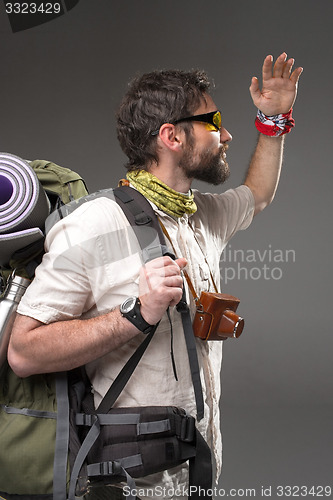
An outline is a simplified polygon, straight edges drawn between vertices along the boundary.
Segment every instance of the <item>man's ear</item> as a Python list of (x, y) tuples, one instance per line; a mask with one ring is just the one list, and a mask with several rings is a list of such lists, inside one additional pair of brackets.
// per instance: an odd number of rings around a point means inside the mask
[(183, 146), (183, 140), (181, 132), (177, 131), (175, 125), (169, 123), (165, 123), (160, 127), (159, 134), (160, 139), (167, 148), (173, 151), (177, 152), (181, 150)]

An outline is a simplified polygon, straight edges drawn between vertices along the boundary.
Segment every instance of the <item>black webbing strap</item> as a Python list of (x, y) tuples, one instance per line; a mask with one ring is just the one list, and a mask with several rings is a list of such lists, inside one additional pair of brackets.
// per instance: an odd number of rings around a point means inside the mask
[[(95, 420), (87, 435), (84, 440), (76, 457), (71, 474), (68, 497), (68, 500), (76, 500), (75, 494), (77, 479), (79, 475), (80, 471), (88, 453), (98, 437), (100, 433), (100, 423), (98, 417), (95, 415)], [(120, 463), (115, 461), (116, 462), (104, 462), (96, 464), (92, 464), (88, 466), (88, 477), (90, 471), (92, 476), (110, 476), (114, 475), (123, 477), (126, 481), (130, 492), (128, 498), (131, 500), (135, 500), (135, 496), (131, 493), (135, 491), (135, 482)], [(95, 466), (97, 466), (98, 470), (97, 471)]]
[(119, 373), (106, 394), (100, 404), (96, 410), (96, 413), (107, 413), (112, 407), (128, 381), (147, 348), (157, 328), (158, 324), (156, 324), (154, 329), (149, 333), (145, 339), (139, 346), (127, 362)]
[(100, 433), (100, 424), (97, 416), (95, 416), (94, 422), (84, 440), (78, 452), (72, 469), (69, 488), (68, 500), (75, 500), (75, 493), (77, 481), (81, 469), (86, 458), (88, 453), (98, 437)]
[(56, 438), (54, 460), (53, 496), (53, 500), (66, 500), (67, 496), (67, 465), (69, 441), (69, 404), (67, 378), (67, 372), (63, 372), (56, 375), (56, 381), (57, 411)]
[[(139, 346), (127, 362), (114, 381), (96, 411), (96, 415), (91, 416), (94, 420), (89, 431), (84, 440), (75, 459), (71, 475), (68, 500), (75, 500), (75, 493), (77, 480), (81, 469), (86, 458), (91, 448), (100, 434), (100, 427), (101, 423), (98, 414), (107, 413), (111, 408), (128, 381), (148, 346), (155, 332), (158, 325), (156, 325), (152, 331)], [(127, 483), (130, 484), (133, 480), (124, 469), (122, 473), (126, 479)], [(134, 490), (135, 484), (133, 481), (134, 487), (130, 489)]]
[[(140, 464), (141, 458), (140, 454), (135, 456), (126, 458), (118, 461), (97, 463), (98, 464), (92, 464), (88, 466), (88, 473), (89, 477), (100, 476), (104, 477), (111, 476), (109, 477), (115, 476), (120, 477), (126, 480), (127, 486), (128, 491), (125, 496), (130, 500), (136, 500), (137, 498), (135, 494), (136, 489), (136, 485), (134, 480), (127, 472), (124, 464), (128, 463), (127, 467), (134, 466), (133, 464)], [(114, 498), (112, 493), (110, 493), (110, 498)]]
[[(135, 425), (139, 424), (140, 420), (140, 413), (132, 413), (110, 414), (98, 413), (97, 416), (101, 425)], [(77, 413), (75, 420), (76, 425), (83, 426), (92, 426), (94, 422), (94, 415), (85, 413)]]
[(189, 459), (189, 491), (190, 493), (189, 498), (196, 500), (204, 498), (208, 500), (213, 497), (207, 493), (212, 491), (212, 477), (211, 454), (210, 448), (198, 430), (196, 428), (196, 453), (195, 457)]
[(136, 454), (119, 459), (116, 461), (108, 461), (97, 463), (91, 464), (87, 466), (88, 476), (90, 477), (114, 475), (118, 475), (120, 471), (119, 468), (123, 468), (126, 469), (142, 465), (142, 458), (141, 454)]
[(199, 366), (196, 347), (195, 337), (193, 331), (189, 308), (186, 301), (186, 297), (185, 288), (183, 290), (183, 296), (177, 307), (178, 312), (180, 312), (182, 320), (188, 355), (191, 372), (192, 382), (195, 396), (197, 411), (197, 420), (200, 421), (204, 415), (204, 405), (202, 387), (201, 383)]

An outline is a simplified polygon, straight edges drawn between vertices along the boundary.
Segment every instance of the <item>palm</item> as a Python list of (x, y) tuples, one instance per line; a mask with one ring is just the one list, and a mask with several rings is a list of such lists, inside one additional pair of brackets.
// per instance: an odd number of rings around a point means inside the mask
[(303, 68), (298, 68), (291, 72), (292, 67), (294, 63), (293, 59), (286, 60), (286, 54), (282, 53), (277, 59), (273, 67), (273, 57), (267, 56), (264, 61), (262, 71), (262, 89), (259, 88), (259, 83), (257, 78), (253, 78), (251, 83), (250, 90), (251, 96), (256, 107), (260, 109), (265, 115), (270, 116), (282, 113), (287, 113), (292, 107), (295, 101), (297, 93), (297, 84)]

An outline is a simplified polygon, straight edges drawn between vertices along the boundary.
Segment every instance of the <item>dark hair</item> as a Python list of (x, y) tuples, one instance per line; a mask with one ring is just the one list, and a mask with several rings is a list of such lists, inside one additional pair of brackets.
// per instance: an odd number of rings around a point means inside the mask
[(176, 70), (162, 70), (145, 74), (136, 78), (130, 83), (129, 88), (121, 102), (117, 115), (117, 135), (122, 149), (129, 159), (126, 165), (127, 169), (143, 168), (152, 161), (158, 162), (156, 136), (150, 135), (164, 123), (171, 122), (191, 114), (199, 107), (204, 95), (211, 86), (205, 71), (195, 70), (188, 72)]

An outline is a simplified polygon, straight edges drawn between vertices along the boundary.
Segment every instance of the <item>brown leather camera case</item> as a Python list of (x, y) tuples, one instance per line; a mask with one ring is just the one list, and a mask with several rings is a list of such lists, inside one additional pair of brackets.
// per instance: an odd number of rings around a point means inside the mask
[(223, 340), (230, 337), (239, 337), (242, 332), (244, 325), (244, 320), (236, 312), (238, 306), (240, 302), (239, 298), (229, 295), (220, 293), (202, 292), (199, 301), (193, 323), (193, 330), (195, 336), (204, 340)]

